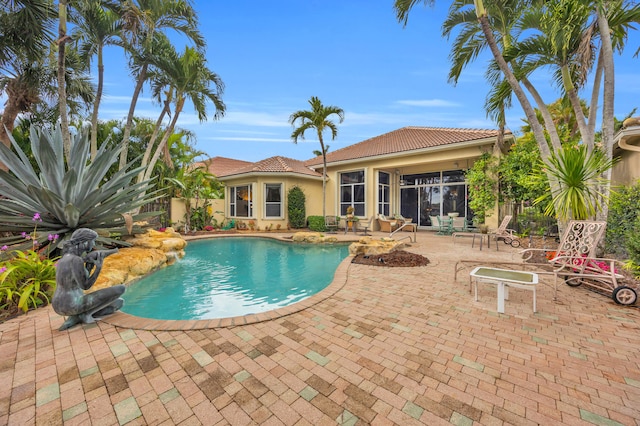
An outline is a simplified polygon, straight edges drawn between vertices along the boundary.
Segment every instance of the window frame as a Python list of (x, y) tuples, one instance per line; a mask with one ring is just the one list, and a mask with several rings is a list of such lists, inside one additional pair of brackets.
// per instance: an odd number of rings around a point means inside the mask
[[(265, 219), (281, 219), (284, 217), (283, 202), (283, 193), (284, 195), (283, 187), (284, 187), (283, 183), (264, 183), (263, 190), (264, 188), (264, 208), (263, 215)], [(268, 189), (269, 186), (274, 187), (279, 187), (279, 196), (280, 200), (276, 202), (268, 201), (269, 190)], [(277, 204), (279, 207), (279, 215), (268, 215), (268, 206), (272, 206)]]

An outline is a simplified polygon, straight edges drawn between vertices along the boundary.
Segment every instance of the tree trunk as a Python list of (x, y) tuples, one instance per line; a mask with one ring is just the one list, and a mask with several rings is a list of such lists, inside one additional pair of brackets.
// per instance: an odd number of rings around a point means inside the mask
[(172, 134), (179, 116), (182, 110), (185, 100), (183, 98), (178, 100), (173, 118), (162, 139), (149, 163), (145, 172), (144, 180), (147, 180), (151, 178), (151, 174), (160, 156), (163, 151), (164, 147), (167, 143), (169, 138)]
[(570, 75), (568, 67), (565, 65), (561, 69), (564, 88), (572, 106), (578, 127), (581, 134), (583, 143), (587, 146), (587, 149), (590, 153), (594, 147), (594, 134), (590, 134), (579, 97), (576, 90)]
[(323, 193), (322, 208), (322, 212), (323, 218), (326, 217), (326, 176), (327, 178), (326, 170), (327, 166), (326, 165), (326, 154), (322, 134), (319, 130), (318, 132), (319, 142), (320, 142), (322, 155), (323, 159)]
[(58, 38), (57, 42), (58, 46), (58, 64), (57, 73), (59, 102), (60, 120), (63, 142), (63, 148), (66, 158), (69, 158), (71, 147), (71, 138), (69, 130), (69, 125), (67, 111), (65, 71), (65, 47), (68, 39), (67, 32), (67, 0), (59, 0), (59, 19)]
[[(608, 159), (613, 158), (614, 128), (614, 91), (615, 87), (614, 78), (614, 66), (611, 33), (605, 12), (603, 3), (597, 12), (597, 17), (601, 38), (602, 47), (601, 48), (603, 64), (604, 83), (603, 87), (602, 128), (602, 142), (604, 151)], [(608, 202), (606, 202), (610, 193), (610, 181), (612, 169), (608, 169), (603, 176), (607, 183), (603, 186), (601, 191), (604, 201), (601, 203), (602, 207), (597, 216), (598, 219), (606, 220), (608, 213)]]
[(160, 130), (164, 117), (169, 111), (169, 102), (165, 100), (163, 109), (157, 120), (152, 134), (147, 144), (142, 160), (141, 165), (143, 168), (138, 175), (137, 179), (137, 183), (141, 183), (144, 179), (145, 171), (152, 153), (154, 145)]
[(600, 89), (601, 84), (603, 75), (603, 60), (602, 53), (600, 52), (596, 68), (593, 84), (592, 94), (590, 104), (588, 122), (589, 132), (595, 135), (596, 120), (597, 114), (598, 105)]
[(98, 116), (99, 107), (103, 90), (104, 67), (103, 58), (103, 46), (99, 45), (97, 53), (98, 82), (96, 96), (94, 100), (93, 110), (91, 120), (91, 143), (90, 147), (91, 151), (91, 161), (95, 159), (97, 151)]
[(123, 170), (127, 163), (129, 141), (137, 100), (142, 90), (145, 81), (148, 64), (144, 64), (141, 68), (136, 85), (133, 93), (131, 102), (124, 131), (122, 143), (122, 148), (120, 156), (119, 170)]

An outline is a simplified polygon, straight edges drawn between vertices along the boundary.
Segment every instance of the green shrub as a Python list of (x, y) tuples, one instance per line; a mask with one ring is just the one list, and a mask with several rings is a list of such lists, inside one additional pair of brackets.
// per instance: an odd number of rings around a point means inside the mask
[(37, 251), (29, 250), (24, 252), (20, 251), (12, 252), (13, 258), (0, 262), (0, 310), (12, 312), (17, 308), (24, 312), (49, 303), (56, 286), (55, 273), (56, 275), (55, 261), (41, 256)]
[(325, 221), (323, 216), (310, 216), (306, 219), (308, 220), (309, 228), (311, 231), (320, 232), (326, 232), (327, 230), (325, 226)]
[(288, 213), (290, 226), (295, 229), (304, 228), (306, 225), (306, 206), (305, 208), (306, 199), (305, 195), (301, 188), (297, 186), (293, 186), (288, 192)]
[(609, 212), (607, 221), (606, 240), (606, 251), (622, 258), (633, 257), (629, 251), (627, 242), (631, 238), (635, 237), (640, 231), (640, 226), (637, 220), (640, 215), (640, 181), (635, 184), (636, 185), (621, 187), (612, 192), (609, 201)]

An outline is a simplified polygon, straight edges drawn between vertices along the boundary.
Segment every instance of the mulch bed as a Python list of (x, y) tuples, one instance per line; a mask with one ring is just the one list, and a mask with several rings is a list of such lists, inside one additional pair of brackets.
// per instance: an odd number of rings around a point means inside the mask
[(366, 255), (358, 255), (353, 258), (352, 263), (374, 266), (399, 267), (406, 267), (425, 266), (429, 264), (429, 259), (421, 255), (408, 252), (401, 250), (397, 250), (390, 253), (364, 256)]

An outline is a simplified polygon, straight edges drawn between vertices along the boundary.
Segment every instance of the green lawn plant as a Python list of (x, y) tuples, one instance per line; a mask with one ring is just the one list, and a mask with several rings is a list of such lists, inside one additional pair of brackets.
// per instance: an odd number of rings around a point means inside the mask
[[(131, 168), (133, 163), (106, 179), (110, 166), (116, 162), (121, 148), (106, 141), (100, 147), (94, 160), (90, 162), (90, 146), (87, 133), (81, 130), (71, 138), (73, 147), (67, 157), (63, 152), (63, 138), (59, 127), (52, 131), (32, 126), (30, 130), (31, 149), (37, 167), (32, 166), (29, 159), (12, 138), (13, 151), (0, 143), (0, 161), (8, 167), (9, 171), (0, 170), (0, 231), (13, 235), (2, 239), (0, 243), (19, 250), (29, 248), (20, 234), (31, 231), (33, 213), (38, 211), (41, 221), (37, 226), (42, 232), (33, 236), (41, 248), (51, 243), (56, 247), (65, 241), (75, 229), (83, 227), (93, 229), (100, 234), (99, 240), (102, 244), (129, 245), (118, 238), (125, 234), (142, 231), (139, 223), (155, 213), (129, 214), (141, 206), (157, 198), (157, 192), (150, 192), (152, 186), (150, 181), (132, 184), (132, 180), (141, 168)], [(54, 242), (48, 239), (48, 234), (57, 234), (60, 238)]]
[[(31, 233), (23, 233), (21, 237), (32, 247), (27, 250), (11, 250), (5, 245), (0, 248), (0, 312), (12, 314), (18, 311), (27, 312), (27, 311), (49, 303), (56, 286), (56, 269), (55, 265), (57, 258), (49, 258), (49, 249), (41, 249), (37, 239), (38, 225), (41, 220), (39, 213), (35, 213), (31, 219), (35, 224)], [(47, 234), (47, 240), (54, 243), (59, 239), (59, 235), (53, 234)]]

